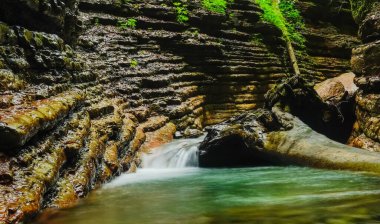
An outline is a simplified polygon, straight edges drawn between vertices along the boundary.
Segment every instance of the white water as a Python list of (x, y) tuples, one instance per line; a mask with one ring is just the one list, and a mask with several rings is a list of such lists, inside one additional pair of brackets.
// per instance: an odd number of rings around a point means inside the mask
[(111, 182), (103, 186), (103, 188), (112, 188), (130, 184), (153, 181), (156, 180), (165, 180), (178, 177), (183, 177), (189, 175), (193, 175), (201, 170), (198, 167), (198, 146), (203, 140), (205, 136), (193, 139), (183, 139), (175, 140), (170, 143), (161, 146), (151, 150), (151, 153), (142, 155), (142, 168), (137, 169), (136, 173), (128, 174), (123, 174)]
[(159, 147), (152, 150), (151, 153), (143, 155), (142, 160), (142, 168), (156, 168), (160, 169), (165, 168), (177, 168), (194, 167), (198, 167), (198, 146), (205, 136), (201, 136), (201, 137), (193, 139), (185, 139), (175, 140), (172, 142)]

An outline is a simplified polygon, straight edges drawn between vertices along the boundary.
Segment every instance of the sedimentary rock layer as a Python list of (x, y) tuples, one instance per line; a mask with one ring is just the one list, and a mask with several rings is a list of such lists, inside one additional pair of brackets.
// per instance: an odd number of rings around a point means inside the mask
[(356, 20), (360, 25), (359, 34), (363, 42), (363, 44), (353, 49), (353, 55), (351, 61), (353, 70), (358, 76), (356, 79), (356, 83), (360, 89), (356, 97), (357, 106), (356, 111), (357, 120), (351, 137), (348, 144), (373, 151), (380, 152), (380, 110), (379, 112), (380, 103), (378, 99), (380, 95), (380, 25), (380, 3), (375, 1), (366, 1), (364, 5), (360, 6), (357, 1), (351, 0), (356, 3), (352, 5), (357, 12)]
[[(228, 6), (226, 14), (213, 13), (203, 8), (200, 0), (189, 1), (187, 7), (189, 20), (185, 23), (177, 22), (177, 11), (171, 1), (141, 0), (129, 1), (107, 0), (59, 0), (55, 1), (7, 0), (0, 3), (0, 123), (0, 136), (5, 140), (0, 147), (0, 222), (18, 222), (32, 216), (42, 208), (69, 207), (93, 189), (123, 172), (133, 172), (139, 164), (140, 153), (172, 139), (174, 132), (179, 131), (186, 135), (197, 134), (205, 125), (218, 123), (232, 116), (263, 105), (265, 92), (280, 79), (286, 77), (290, 67), (286, 60), (281, 32), (272, 25), (261, 21), (262, 11), (249, 0), (236, 0)], [(317, 26), (310, 26), (314, 34), (307, 35), (309, 56), (301, 52), (303, 73), (311, 75), (312, 79), (322, 79), (347, 70), (346, 54), (332, 54), (334, 48), (346, 52), (355, 41), (350, 39), (346, 46), (333, 40), (338, 36), (350, 37), (335, 24), (331, 33), (326, 25), (323, 33), (317, 34)], [(317, 53), (318, 48), (329, 49), (329, 54)], [(324, 63), (330, 59), (336, 63)]]

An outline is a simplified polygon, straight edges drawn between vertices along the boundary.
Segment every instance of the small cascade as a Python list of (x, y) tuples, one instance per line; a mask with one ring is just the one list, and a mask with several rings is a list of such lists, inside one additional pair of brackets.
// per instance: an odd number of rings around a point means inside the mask
[(172, 142), (159, 147), (155, 149), (150, 153), (143, 156), (142, 161), (142, 168), (175, 168), (194, 167), (198, 167), (198, 146), (203, 140), (205, 136), (201, 136), (201, 137), (193, 139), (185, 139), (175, 140)]

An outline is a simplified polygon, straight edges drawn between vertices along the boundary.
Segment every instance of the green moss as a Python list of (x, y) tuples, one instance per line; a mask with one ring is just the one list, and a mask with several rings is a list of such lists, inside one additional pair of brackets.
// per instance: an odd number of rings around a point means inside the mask
[(300, 32), (305, 27), (304, 22), (299, 12), (295, 7), (295, 0), (283, 0), (279, 1), (279, 4), (274, 4), (274, 0), (254, 0), (260, 7), (264, 12), (262, 16), (263, 20), (273, 24), (281, 30), (285, 38), (290, 40), (298, 44), (299, 46), (303, 47), (306, 41)]
[(356, 22), (359, 23), (364, 19), (366, 14), (370, 12), (375, 3), (379, 1), (377, 0), (350, 0), (353, 16)]
[(0, 43), (3, 43), (6, 39), (7, 34), (9, 31), (9, 27), (2, 23), (0, 23)]
[(209, 11), (222, 14), (226, 14), (227, 7), (228, 3), (233, 2), (233, 0), (202, 0), (202, 4), (205, 9)]

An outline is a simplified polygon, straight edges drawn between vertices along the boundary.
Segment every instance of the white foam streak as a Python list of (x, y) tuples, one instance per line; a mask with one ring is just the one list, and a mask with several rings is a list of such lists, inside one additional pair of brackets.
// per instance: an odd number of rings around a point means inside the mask
[(204, 136), (194, 139), (188, 139), (176, 140), (171, 143), (162, 146), (152, 150), (150, 154), (143, 155), (142, 160), (143, 161), (142, 166), (144, 168), (175, 168), (194, 167), (198, 167), (198, 147), (201, 141), (203, 140)]

